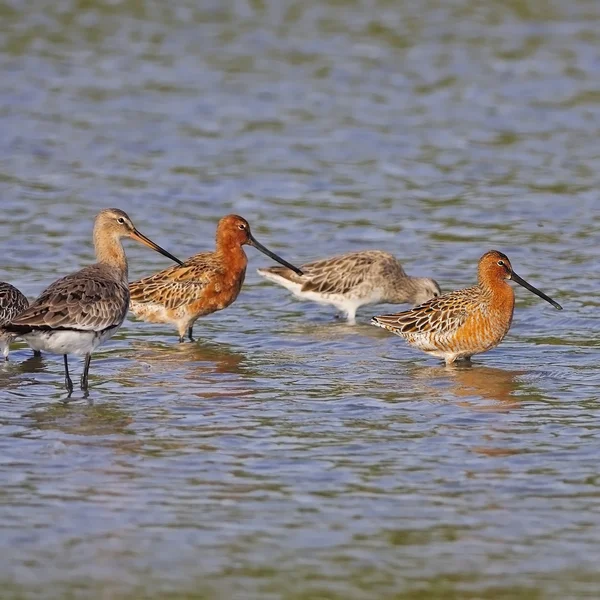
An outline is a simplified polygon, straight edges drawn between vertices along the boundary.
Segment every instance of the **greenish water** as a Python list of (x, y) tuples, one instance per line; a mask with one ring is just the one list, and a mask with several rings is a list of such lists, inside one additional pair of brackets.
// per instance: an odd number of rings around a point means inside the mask
[[(111, 205), (126, 209), (140, 230), (181, 258), (212, 247), (217, 218), (232, 211), (247, 217), (258, 240), (294, 263), (353, 249), (386, 249), (401, 257), (409, 273), (435, 277), (445, 290), (473, 284), (478, 257), (491, 247), (507, 252), (517, 272), (565, 306), (562, 314), (520, 288), (513, 326), (502, 346), (476, 359), (472, 368), (449, 370), (368, 323), (369, 317), (394, 307), (363, 308), (356, 328), (335, 321), (333, 309), (301, 302), (257, 277), (255, 268), (269, 263), (250, 247), (248, 279), (235, 305), (196, 324), (199, 343), (178, 345), (172, 328), (129, 321), (93, 358), (91, 403), (62, 404), (62, 363), (56, 356), (36, 360), (22, 344), (0, 370), (0, 598), (62, 599), (389, 600), (445, 598), (596, 598), (600, 587), (600, 492), (599, 244), (600, 7), (596, 1), (369, 0), (116, 2), (40, 1), (0, 3), (0, 276), (33, 297), (49, 282), (93, 260), (90, 225), (97, 210)], [(169, 264), (143, 247), (127, 244), (132, 279)]]

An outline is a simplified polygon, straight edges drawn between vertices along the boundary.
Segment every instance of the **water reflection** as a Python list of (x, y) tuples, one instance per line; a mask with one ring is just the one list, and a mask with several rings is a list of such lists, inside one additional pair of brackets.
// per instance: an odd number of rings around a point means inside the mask
[(187, 368), (193, 364), (193, 376), (198, 378), (203, 375), (222, 374), (242, 374), (245, 360), (244, 354), (224, 344), (217, 344), (201, 340), (193, 343), (167, 344), (136, 339), (131, 344), (132, 350), (127, 353), (130, 357), (135, 359), (135, 364), (131, 367), (136, 370), (140, 365), (144, 369), (159, 373), (168, 373), (180, 368)]
[(105, 402), (95, 405), (91, 403), (70, 402), (68, 403), (54, 403), (39, 407), (23, 416), (33, 420), (35, 428), (41, 430), (56, 429), (70, 435), (87, 436), (105, 436), (130, 434), (129, 428), (133, 421), (132, 416), (115, 402)]
[[(0, 365), (0, 388), (6, 389), (15, 388), (19, 388), (24, 385), (33, 384), (36, 382), (35, 374), (43, 372), (47, 369), (42, 356), (35, 356), (29, 353), (25, 360), (21, 360), (21, 352), (11, 353), (9, 361), (2, 361)], [(27, 376), (23, 377), (24, 373)]]
[[(206, 581), (216, 584), (212, 597), (387, 597), (407, 587), (406, 572), (423, 597), (544, 597), (564, 591), (585, 596), (597, 581), (594, 556), (600, 530), (597, 455), (600, 432), (597, 352), (590, 345), (599, 329), (598, 254), (597, 84), (598, 1), (518, 0), (510, 3), (311, 0), (304, 2), (94, 2), (49, 3), (43, 15), (30, 1), (0, 4), (4, 38), (0, 58), (0, 183), (3, 187), (0, 244), (4, 277), (32, 297), (63, 273), (93, 261), (89, 227), (96, 212), (114, 201), (185, 257), (212, 245), (216, 219), (232, 211), (251, 218), (274, 249), (301, 262), (354, 249), (389, 249), (412, 272), (430, 272), (448, 291), (473, 284), (477, 257), (493, 246), (515, 257), (525, 278), (545, 283), (572, 307), (567, 318), (557, 319), (517, 291), (519, 307), (511, 336), (491, 359), (449, 370), (367, 321), (398, 307), (364, 307), (354, 328), (336, 321), (329, 308), (294, 300), (260, 281), (252, 267), (237, 303), (205, 324), (210, 342), (178, 345), (157, 327), (129, 323), (94, 360), (91, 399), (63, 405), (61, 357), (30, 360), (30, 350), (20, 346), (0, 368), (0, 583), (16, 582), (15, 597), (196, 597)], [(127, 247), (132, 279), (158, 270), (143, 248)], [(391, 525), (399, 531), (432, 531), (406, 552), (382, 533)], [(520, 452), (519, 460), (491, 456)]]
[(245, 354), (225, 344), (218, 344), (203, 340), (192, 343), (172, 344), (134, 340), (131, 344), (132, 350), (127, 353), (132, 360), (119, 374), (119, 379), (137, 383), (142, 377), (152, 377), (153, 385), (191, 394), (201, 398), (218, 398), (232, 395), (243, 396), (251, 392), (249, 384), (252, 377), (252, 371), (248, 365)]
[(449, 400), (474, 410), (483, 411), (508, 410), (518, 407), (520, 403), (517, 392), (523, 389), (524, 384), (520, 379), (527, 371), (515, 371), (469, 363), (464, 363), (459, 365), (449, 366), (438, 366), (415, 369), (411, 375), (417, 382), (422, 393), (431, 400), (445, 402)]

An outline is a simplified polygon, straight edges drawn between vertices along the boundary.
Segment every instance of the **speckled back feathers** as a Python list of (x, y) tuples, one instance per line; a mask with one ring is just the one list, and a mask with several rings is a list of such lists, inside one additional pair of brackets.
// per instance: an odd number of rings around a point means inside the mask
[(18, 334), (37, 329), (68, 329), (86, 331), (100, 331), (120, 326), (126, 315), (129, 299), (127, 283), (105, 264), (94, 264), (62, 278), (50, 285), (31, 305), (12, 321), (9, 328)]
[(24, 311), (29, 305), (27, 298), (15, 287), (8, 283), (4, 282), (0, 282), (0, 328), (1, 328), (13, 319), (20, 313)]

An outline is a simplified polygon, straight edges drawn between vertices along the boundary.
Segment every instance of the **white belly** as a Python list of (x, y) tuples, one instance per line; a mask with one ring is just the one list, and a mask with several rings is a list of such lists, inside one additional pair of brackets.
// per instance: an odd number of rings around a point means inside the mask
[(82, 356), (89, 353), (93, 352), (93, 350), (115, 334), (119, 327), (115, 327), (101, 333), (90, 331), (57, 330), (47, 331), (35, 331), (19, 336), (27, 342), (32, 349), (57, 354), (73, 354)]

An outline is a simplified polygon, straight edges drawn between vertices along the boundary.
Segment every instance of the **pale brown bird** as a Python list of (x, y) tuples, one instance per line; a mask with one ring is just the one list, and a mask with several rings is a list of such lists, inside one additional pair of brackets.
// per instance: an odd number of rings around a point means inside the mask
[(179, 342), (183, 342), (185, 334), (193, 342), (193, 325), (198, 318), (226, 308), (236, 300), (243, 284), (247, 265), (247, 258), (242, 245), (250, 245), (281, 264), (299, 274), (300, 270), (263, 246), (253, 237), (248, 222), (238, 215), (227, 215), (219, 221), (216, 234), (216, 250), (195, 255), (187, 259), (182, 266), (171, 267), (148, 277), (130, 283), (131, 304), (129, 309), (140, 319), (148, 322), (173, 324), (177, 329), (179, 336)]
[(402, 304), (400, 303), (419, 304), (441, 294), (440, 288), (436, 281), (429, 278), (408, 276), (397, 258), (387, 252), (374, 250), (352, 252), (300, 265), (303, 275), (299, 275), (288, 269), (279, 266), (257, 269), (260, 275), (288, 289), (298, 298), (324, 304), (331, 304), (344, 313), (348, 323), (354, 324), (357, 308), (366, 305), (383, 303)]
[(137, 240), (181, 265), (181, 261), (153, 242), (137, 230), (126, 213), (118, 209), (112, 208), (103, 210), (96, 216), (93, 234), (97, 263), (93, 264), (54, 282), (26, 309), (4, 327), (7, 331), (22, 338), (34, 349), (63, 355), (65, 372), (65, 386), (70, 395), (74, 388), (69, 375), (67, 354), (72, 354), (85, 356), (84, 370), (81, 379), (81, 389), (87, 392), (91, 353), (101, 344), (114, 335), (121, 326), (126, 315), (129, 303), (128, 276), (128, 265), (121, 239), (127, 237)]

